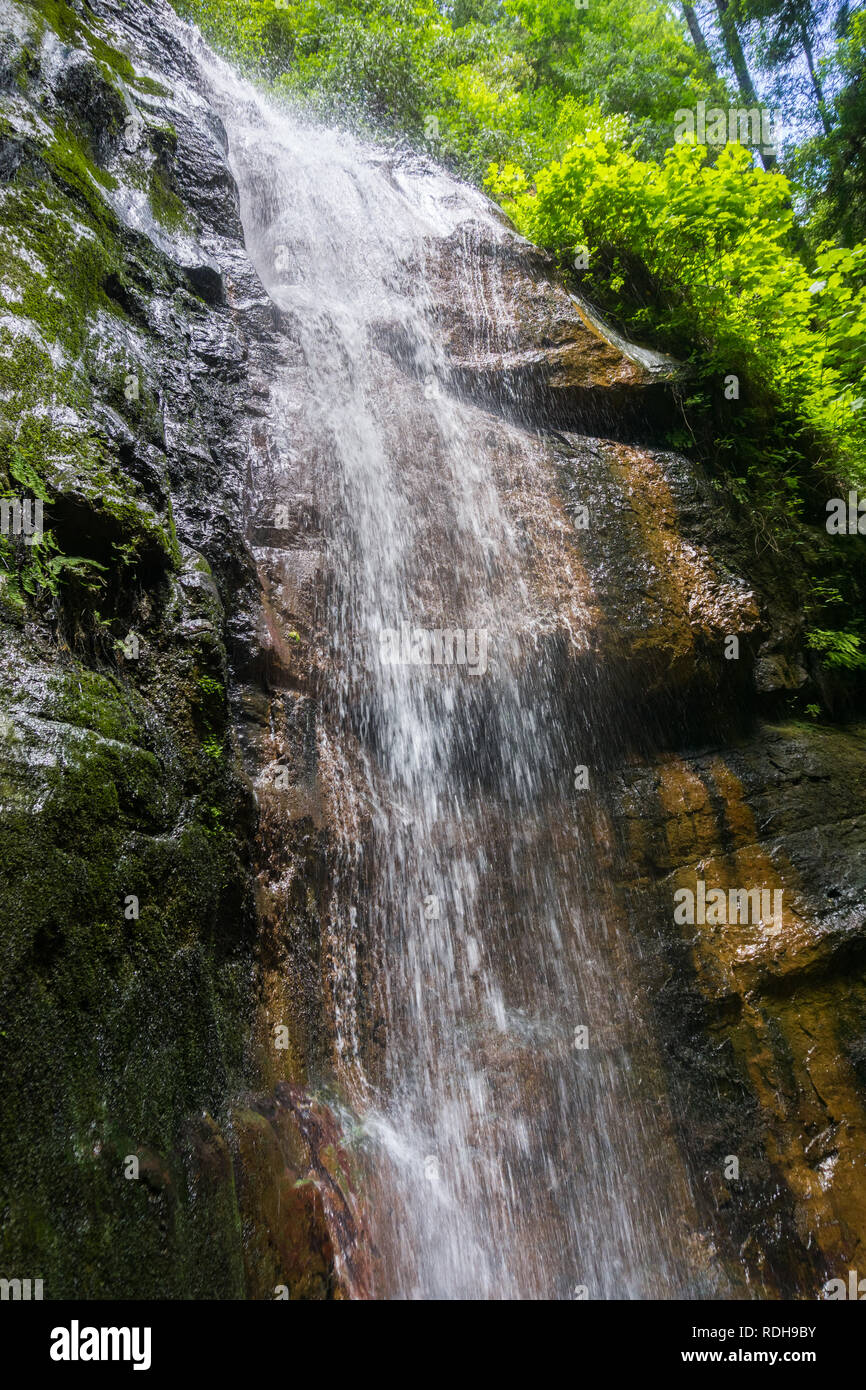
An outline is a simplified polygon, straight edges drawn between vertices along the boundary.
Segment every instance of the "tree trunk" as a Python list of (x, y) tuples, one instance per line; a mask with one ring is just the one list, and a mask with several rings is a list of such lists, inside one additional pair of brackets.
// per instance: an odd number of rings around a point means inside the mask
[[(740, 94), (752, 107), (760, 104), (757, 92), (752, 79), (734, 18), (729, 6), (729, 0), (715, 0), (726, 52), (735, 73)], [(758, 150), (765, 169), (769, 170), (777, 165), (775, 155)]]
[(829, 135), (830, 127), (822, 85), (815, 66), (812, 46), (806, 23), (801, 19), (800, 28), (802, 45), (816, 97), (819, 113), (825, 133)]
[(709, 50), (705, 39), (694, 7), (685, 0), (682, 0), (682, 9), (696, 50), (703, 56), (711, 61)]

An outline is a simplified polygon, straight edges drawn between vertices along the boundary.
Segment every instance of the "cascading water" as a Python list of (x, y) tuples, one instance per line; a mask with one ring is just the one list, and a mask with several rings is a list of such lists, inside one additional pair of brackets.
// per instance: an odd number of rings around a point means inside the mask
[[(312, 128), (276, 109), (205, 54), (211, 98), (226, 123), (249, 251), (299, 356), (275, 374), (283, 421), (272, 460), (274, 497), (312, 497), (322, 521), (329, 576), (312, 639), (319, 677), (319, 764), (336, 829), (326, 961), (337, 1085), (364, 1131), (364, 1220), (376, 1257), (373, 1293), (380, 1297), (476, 1298), (709, 1296), (721, 1290), (689, 1243), (690, 1198), (660, 1097), (646, 1081), (653, 1062), (642, 1017), (639, 960), (610, 904), (604, 816), (575, 784), (574, 765), (599, 762), (608, 725), (597, 697), (580, 702), (588, 606), (576, 537), (554, 494), (538, 435), (458, 397), (450, 386), (456, 324), (468, 359), (494, 342), (506, 349), (514, 327), (502, 265), (488, 251), (514, 238), (485, 199), (421, 159), (375, 151), (340, 133)], [(571, 660), (574, 674), (565, 700), (561, 672)]]

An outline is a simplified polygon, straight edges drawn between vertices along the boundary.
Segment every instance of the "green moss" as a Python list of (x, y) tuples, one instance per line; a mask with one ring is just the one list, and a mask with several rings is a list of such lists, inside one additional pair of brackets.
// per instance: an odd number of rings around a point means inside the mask
[(107, 191), (114, 191), (118, 186), (118, 179), (104, 170), (89, 157), (83, 142), (66, 127), (57, 124), (54, 128), (54, 142), (44, 152), (43, 159), (61, 183), (65, 185), (83, 199), (90, 211), (95, 213), (100, 220), (113, 216), (105, 205), (94, 199), (92, 183), (95, 182)]
[[(27, 548), (20, 579), (25, 591), (33, 593), (39, 588), (53, 589), (65, 579), (73, 579), (95, 591), (110, 582), (112, 569), (117, 576), (145, 562), (169, 568), (176, 562), (171, 538), (151, 508), (131, 490), (129, 481), (118, 469), (115, 461), (106, 455), (102, 442), (92, 435), (57, 428), (42, 417), (27, 415), (19, 422), (17, 438), (0, 435), (0, 467), (4, 463), (10, 476), (17, 463), (32, 478), (30, 486), (50, 501), (45, 532), (40, 542)], [(87, 505), (92, 518), (89, 536), (84, 543), (78, 540), (78, 519), (82, 505)], [(89, 553), (74, 554), (81, 543), (89, 545)]]
[[(1, 302), (9, 313), (31, 320), (39, 329), (46, 346), (57, 342), (73, 360), (83, 350), (91, 320), (100, 308), (115, 314), (118, 307), (109, 300), (105, 290), (106, 281), (119, 264), (114, 238), (117, 228), (110, 210), (94, 211), (79, 225), (62, 190), (47, 181), (35, 188), (17, 187), (9, 190), (4, 201), (4, 214), (10, 249), (4, 267), (5, 294)], [(57, 173), (63, 185), (70, 168), (67, 164), (65, 173)], [(17, 378), (19, 389), (29, 389), (24, 381)], [(98, 199), (90, 184), (89, 197)]]
[(23, 4), (44, 22), (46, 26), (52, 29), (65, 44), (74, 45), (80, 31), (80, 19), (65, 0), (22, 0)]
[[(95, 580), (94, 564), (130, 569), (146, 558), (174, 567), (179, 558), (172, 517), (164, 524), (135, 492), (92, 429), (53, 425), (43, 412), (46, 400), (67, 407), (78, 415), (89, 415), (92, 392), (90, 373), (105, 378), (106, 335), (96, 329), (98, 314), (120, 314), (106, 287), (123, 272), (119, 224), (102, 194), (116, 182), (98, 168), (77, 135), (62, 127), (41, 156), (48, 177), (8, 188), (4, 205), (11, 253), (5, 269), (6, 292), (3, 307), (22, 323), (19, 333), (7, 325), (0, 329), (0, 345), (5, 349), (0, 366), (0, 469), (14, 452), (25, 460), (33, 480), (47, 488), (53, 500), (71, 495), (89, 503), (100, 519), (95, 528), (102, 538), (100, 551), (80, 557)], [(111, 398), (141, 436), (163, 442), (158, 402), (145, 381), (135, 397), (127, 401), (123, 390), (130, 363), (118, 359), (108, 374), (117, 383)], [(67, 559), (53, 561), (54, 568), (83, 578), (85, 570), (72, 562), (74, 537), (61, 537)], [(46, 586), (44, 572), (22, 583), (30, 591)], [(30, 567), (38, 569), (36, 552), (29, 554)]]
[[(0, 855), (0, 912), (6, 925), (5, 973), (0, 980), (4, 1033), (0, 1046), (7, 1083), (0, 1101), (0, 1172), (28, 1174), (27, 1182), (0, 1194), (5, 1216), (0, 1248), (5, 1268), (36, 1260), (49, 1296), (240, 1297), (243, 1292), (240, 1232), (230, 1164), (213, 1164), (184, 1118), (220, 1109), (242, 1067), (249, 1008), (249, 936), (243, 932), (245, 882), (234, 837), (218, 833), (227, 804), (210, 793), (197, 810), (185, 801), (193, 768), (180, 759), (168, 728), (154, 728), (145, 702), (116, 678), (79, 667), (49, 680), (40, 714), (53, 730), (54, 761), (27, 766), (27, 721), (7, 746), (0, 742), (0, 789), (7, 809)], [(124, 1178), (124, 1159), (137, 1153), (142, 1169), (138, 1182)], [(140, 901), (139, 920), (124, 916), (131, 895)]]
[[(25, 44), (18, 54), (14, 64), (15, 82), (21, 92), (26, 92), (29, 84), (37, 73), (39, 66), (38, 55)], [(0, 131), (4, 127), (11, 130), (11, 124), (3, 120), (0, 124)]]
[(216, 695), (221, 701), (224, 696), (224, 687), (219, 681), (207, 676), (200, 676), (197, 681), (198, 687), (203, 691), (208, 694)]
[(23, 4), (37, 15), (44, 25), (52, 29), (65, 44), (76, 48), (86, 47), (109, 74), (115, 74), (126, 81), (135, 81), (135, 73), (128, 57), (99, 37), (90, 26), (84, 24), (81, 18), (65, 0), (22, 0)]
[[(26, 600), (22, 592), (20, 585), (7, 568), (0, 567), (0, 616), (15, 623), (22, 621), (26, 615), (27, 609)], [(9, 552), (6, 544), (0, 553), (0, 566), (7, 566), (8, 562), (4, 558), (4, 552)]]
[(79, 667), (74, 673), (59, 673), (48, 682), (46, 694), (45, 716), (54, 720), (90, 730), (104, 738), (132, 745), (142, 737), (144, 710), (140, 707), (136, 714), (130, 691), (124, 689), (116, 676)]
[(135, 74), (131, 80), (136, 90), (142, 93), (162, 97), (168, 97), (170, 94), (169, 89), (156, 80), (145, 75)]
[(182, 563), (181, 549), (177, 534), (170, 495), (167, 500), (167, 517), (169, 550), (173, 568), (179, 570)]
[[(62, 124), (48, 138), (34, 117), (23, 161), (2, 190), (5, 242), (0, 350), (0, 494), (44, 497), (47, 538), (28, 550), (0, 536), (0, 795), (5, 809), (0, 851), (0, 916), (4, 924), (4, 958), (0, 975), (0, 1058), (5, 1084), (0, 1100), (0, 1259), (4, 1270), (38, 1270), (48, 1297), (242, 1297), (244, 1290), (241, 1220), (225, 1140), (229, 1097), (244, 1084), (245, 1049), (251, 1031), (254, 917), (248, 877), (250, 808), (228, 756), (221, 604), (209, 585), (187, 594), (168, 572), (182, 562), (169, 501), (159, 516), (97, 424), (96, 401), (124, 418), (137, 443), (162, 444), (156, 365), (125, 359), (146, 333), (133, 319), (144, 296), (175, 289), (171, 269), (145, 239), (122, 229), (109, 203), (116, 181), (95, 163), (84, 132)], [(107, 80), (162, 94), (160, 84), (134, 77), (129, 63), (63, 0), (25, 0), (25, 7), (65, 43), (90, 52)], [(143, 174), (154, 212), (165, 225), (177, 225), (182, 210), (159, 169)], [(60, 562), (59, 596), (22, 592), (37, 566)], [(212, 630), (189, 638), (176, 635), (189, 611), (212, 621)], [(127, 661), (114, 647), (130, 629), (141, 636), (141, 659)], [(36, 73), (35, 34), (16, 71)], [(128, 401), (124, 389), (130, 369), (139, 374), (139, 396)], [(104, 584), (99, 598), (81, 591), (87, 572)], [(123, 1177), (129, 1154), (140, 1158), (139, 1180)], [(175, 135), (167, 125), (154, 134), (170, 154)]]
[(150, 171), (148, 193), (150, 206), (155, 218), (163, 225), (171, 230), (192, 230), (191, 221), (183, 203), (168, 186), (158, 168), (154, 166)]

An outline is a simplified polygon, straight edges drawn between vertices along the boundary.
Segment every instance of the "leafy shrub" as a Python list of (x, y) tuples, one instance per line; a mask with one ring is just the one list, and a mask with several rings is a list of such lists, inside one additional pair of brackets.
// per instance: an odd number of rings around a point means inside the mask
[[(866, 354), (866, 245), (847, 250), (826, 243), (819, 250), (812, 273), (795, 252), (791, 186), (782, 174), (756, 168), (744, 147), (729, 143), (712, 163), (705, 148), (684, 142), (668, 150), (661, 164), (640, 160), (625, 143), (623, 127), (610, 122), (605, 127), (589, 131), (562, 156), (536, 174), (533, 184), (518, 166), (491, 166), (486, 183), (525, 235), (571, 262), (576, 247), (589, 249), (589, 269), (583, 281), (587, 291), (631, 333), (653, 340), (693, 364), (699, 380), (720, 396), (726, 376), (737, 375), (745, 401), (782, 414), (788, 446), (770, 460), (780, 481), (784, 467), (805, 468), (806, 455), (841, 480), (863, 481), (866, 438), (861, 390)], [(741, 437), (716, 441), (743, 449), (755, 415), (747, 409), (731, 413), (729, 424)], [(791, 448), (791, 422), (800, 451)]]

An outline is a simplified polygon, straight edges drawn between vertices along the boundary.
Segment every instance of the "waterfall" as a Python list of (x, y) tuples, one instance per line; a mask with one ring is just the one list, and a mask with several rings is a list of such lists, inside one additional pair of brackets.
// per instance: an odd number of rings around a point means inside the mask
[[(272, 369), (277, 418), (265, 506), (317, 517), (303, 538), (315, 604), (308, 634), (316, 685), (318, 765), (333, 844), (323, 962), (333, 1045), (331, 1083), (360, 1127), (364, 1223), (374, 1259), (373, 1294), (383, 1298), (577, 1298), (704, 1297), (719, 1293), (721, 1277), (692, 1231), (696, 1221), (654, 1055), (637, 947), (613, 902), (614, 858), (601, 788), (606, 743), (622, 716), (614, 690), (601, 690), (587, 637), (594, 602), (581, 566), (579, 536), (557, 494), (554, 463), (542, 433), (519, 423), (519, 399), (482, 407), (457, 389), (455, 370), (516, 350), (519, 328), (510, 292), (507, 257), (517, 239), (485, 198), (423, 157), (366, 146), (343, 132), (318, 128), (269, 102), (197, 45), (213, 104), (226, 125), (248, 251), (280, 316), (287, 351)], [(272, 602), (293, 622), (297, 584), (281, 567), (296, 539), (267, 546)]]

